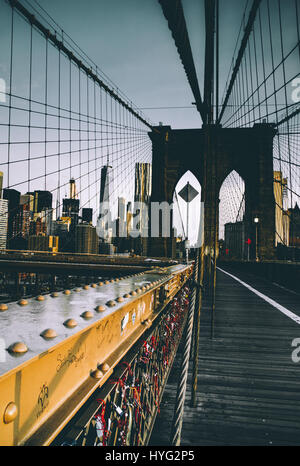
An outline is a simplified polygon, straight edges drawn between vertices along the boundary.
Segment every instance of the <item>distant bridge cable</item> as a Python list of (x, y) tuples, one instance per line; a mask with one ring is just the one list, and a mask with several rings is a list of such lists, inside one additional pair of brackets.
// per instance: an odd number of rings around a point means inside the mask
[(261, 2), (261, 0), (254, 0), (250, 11), (249, 16), (247, 23), (241, 43), (237, 58), (234, 66), (230, 82), (227, 91), (217, 123), (220, 123), (222, 119), (224, 113), (236, 79), (242, 60), (251, 31), (256, 17), (257, 12)]

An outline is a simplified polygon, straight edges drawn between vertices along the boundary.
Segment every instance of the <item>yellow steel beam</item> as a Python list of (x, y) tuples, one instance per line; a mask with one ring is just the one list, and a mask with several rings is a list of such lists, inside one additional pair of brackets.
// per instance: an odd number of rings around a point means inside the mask
[[(70, 290), (69, 294), (62, 293), (29, 299), (27, 304), (19, 302), (11, 303), (0, 314), (0, 336), (6, 343), (5, 361), (0, 364), (0, 445), (49, 445), (60, 431), (74, 415), (96, 388), (104, 384), (117, 364), (179, 290), (190, 275), (192, 266), (177, 265), (163, 269), (155, 270), (79, 289)], [(14, 348), (21, 351), (13, 353)]]

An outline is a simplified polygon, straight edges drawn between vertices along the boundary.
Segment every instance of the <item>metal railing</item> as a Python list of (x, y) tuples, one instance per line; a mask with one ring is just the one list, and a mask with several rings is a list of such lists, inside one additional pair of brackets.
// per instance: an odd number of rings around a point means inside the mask
[(54, 442), (53, 445), (106, 446), (135, 446), (146, 445), (149, 441), (164, 390), (177, 350), (187, 318), (189, 306), (189, 287), (185, 285), (165, 310), (160, 318), (145, 333), (116, 368), (110, 378), (105, 385), (96, 391), (71, 422), (67, 425)]

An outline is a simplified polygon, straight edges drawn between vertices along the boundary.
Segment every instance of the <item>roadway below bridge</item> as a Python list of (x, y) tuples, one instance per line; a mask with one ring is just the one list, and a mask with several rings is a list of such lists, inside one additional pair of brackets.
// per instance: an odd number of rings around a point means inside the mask
[[(190, 401), (192, 374), (192, 361), (190, 366), (181, 440), (182, 445), (300, 445), (300, 349), (300, 299), (300, 294), (294, 291), (290, 291), (263, 279), (245, 272), (238, 273), (228, 264), (217, 269), (216, 307), (214, 319), (214, 334), (211, 338), (211, 298), (205, 297), (201, 312), (201, 320), (197, 403), (196, 407), (190, 407)], [(151, 445), (168, 445), (170, 441), (171, 424), (180, 366), (180, 353), (179, 351), (170, 375), (151, 440)]]

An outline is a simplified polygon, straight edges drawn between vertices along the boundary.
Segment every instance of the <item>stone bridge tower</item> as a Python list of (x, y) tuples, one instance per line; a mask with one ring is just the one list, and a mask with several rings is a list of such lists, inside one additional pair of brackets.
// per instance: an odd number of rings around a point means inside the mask
[[(261, 260), (266, 260), (274, 258), (275, 248), (275, 205), (273, 185), (273, 138), (276, 133), (272, 124), (256, 124), (251, 128), (224, 128), (212, 125), (201, 129), (179, 130), (172, 130), (170, 126), (157, 126), (149, 133), (153, 146), (152, 175), (152, 196), (151, 201), (158, 202), (166, 201), (171, 203), (176, 185), (181, 176), (189, 169), (201, 183), (201, 199), (204, 204), (204, 238), (205, 254), (209, 254), (214, 245), (215, 239), (214, 232), (216, 223), (218, 239), (219, 211), (219, 193), (223, 182), (230, 172), (234, 170), (243, 178), (245, 185), (245, 223), (246, 235), (250, 238), (255, 238), (255, 227), (253, 221), (254, 217), (259, 217), (258, 236), (258, 255)], [(149, 238), (149, 256), (171, 256), (171, 240), (166, 238)], [(255, 241), (251, 241), (251, 258), (255, 257)]]

